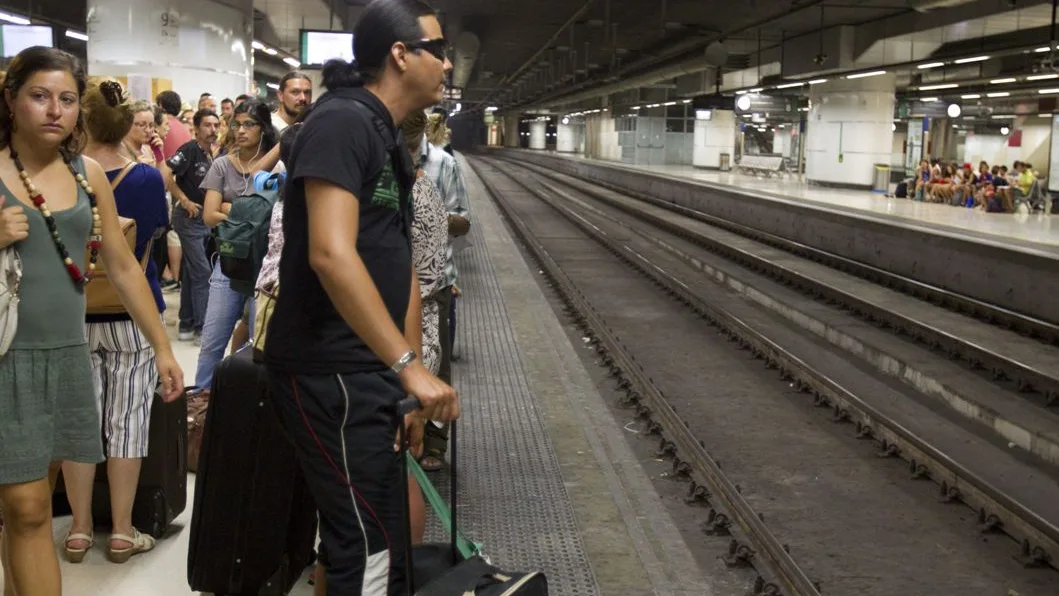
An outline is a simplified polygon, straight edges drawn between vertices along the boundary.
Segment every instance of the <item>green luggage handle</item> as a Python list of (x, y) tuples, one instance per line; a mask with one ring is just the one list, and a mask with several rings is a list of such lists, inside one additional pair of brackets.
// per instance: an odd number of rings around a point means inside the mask
[[(436, 489), (424, 470), (410, 452), (406, 451), (406, 457), (408, 468), (416, 479), (428, 502), (444, 528), (452, 529), (452, 520), (450, 510), (446, 502)], [(484, 544), (473, 542), (464, 537), (457, 528), (455, 537), (457, 549), (464, 559), (469, 559), (478, 556), (484, 557), (482, 550)]]

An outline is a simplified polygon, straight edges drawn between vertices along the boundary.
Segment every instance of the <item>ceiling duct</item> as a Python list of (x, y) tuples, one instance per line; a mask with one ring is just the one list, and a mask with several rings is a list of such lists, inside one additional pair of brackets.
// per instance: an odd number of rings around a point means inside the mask
[(454, 87), (464, 88), (470, 80), (479, 53), (480, 43), (478, 36), (468, 31), (461, 32), (453, 45), (453, 60), (452, 83)]

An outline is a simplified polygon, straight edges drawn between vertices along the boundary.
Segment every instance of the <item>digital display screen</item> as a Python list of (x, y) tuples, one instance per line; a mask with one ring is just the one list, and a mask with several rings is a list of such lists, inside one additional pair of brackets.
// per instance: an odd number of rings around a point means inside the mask
[(349, 32), (333, 31), (301, 30), (301, 53), (300, 60), (304, 66), (321, 66), (329, 60), (334, 59), (339, 59), (349, 62), (354, 59), (353, 44), (353, 34)]
[(2, 45), (3, 57), (12, 58), (25, 49), (35, 46), (53, 47), (53, 32), (51, 26), (33, 26), (9, 24), (3, 24), (0, 28), (0, 45)]

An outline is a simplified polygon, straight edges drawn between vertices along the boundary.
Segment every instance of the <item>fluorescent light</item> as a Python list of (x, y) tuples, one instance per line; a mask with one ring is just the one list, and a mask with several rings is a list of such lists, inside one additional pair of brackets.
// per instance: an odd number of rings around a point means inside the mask
[(810, 85), (815, 85), (827, 82), (829, 80), (825, 78), (821, 78), (823, 79), (817, 79), (811, 80), (807, 83)]
[(1047, 80), (1052, 79), (1059, 78), (1059, 74), (1045, 74), (1041, 75), (1034, 75), (1026, 77), (1027, 81)]
[(1041, 53), (1048, 52), (1050, 48), (1048, 47), (1039, 47), (1041, 48), (1037, 48), (1033, 51), (1036, 53)]
[(776, 86), (776, 89), (783, 89), (799, 87), (803, 86), (806, 83), (802, 82), (798, 82), (796, 83), (790, 83)]
[(925, 103), (930, 103), (939, 101), (939, 98), (935, 97), (929, 97), (927, 98), (923, 98), (919, 99), (920, 102)]
[(1000, 120), (1007, 119), (1012, 119), (1016, 116), (1012, 115), (997, 115), (995, 114), (991, 116), (991, 119), (996, 119)]
[(992, 79), (989, 84), (1004, 84), (1016, 82), (1017, 78), (1010, 77), (1008, 78)]
[(672, 101), (670, 102), (665, 102), (663, 105), (668, 107), (669, 106), (677, 105), (675, 104), (678, 102)]
[(499, 108), (495, 106), (490, 106), (486, 108), (486, 112), (494, 112), (498, 111)]
[(88, 42), (88, 36), (84, 33), (68, 29), (65, 33), (66, 37), (78, 40)]
[(1045, 118), (1053, 116), (1053, 114), (1049, 113), (1042, 113), (1037, 115), (1040, 117)]
[(263, 51), (265, 48), (264, 44), (256, 40), (254, 40), (251, 45), (253, 49)]
[(1040, 94), (1052, 94), (1059, 93), (1059, 88), (1053, 88), (1051, 89), (1042, 89), (1037, 92)]
[(948, 89), (958, 88), (960, 86), (957, 84), (940, 84), (938, 85), (922, 86), (917, 89), (923, 91), (939, 90)]
[(684, 104), (689, 104), (693, 101), (690, 99), (686, 99), (681, 102)]
[(630, 110), (637, 111), (641, 109), (641, 107), (639, 106), (634, 106), (630, 108)]
[(268, 83), (267, 82), (266, 87), (279, 91), (279, 85), (275, 83)]
[(274, 49), (270, 47), (264, 47), (264, 52), (269, 55), (274, 56), (278, 54), (277, 50)]
[(984, 61), (989, 59), (991, 56), (978, 56), (976, 57), (967, 58), (959, 59), (954, 61), (955, 64), (964, 64)]
[(961, 95), (961, 99), (980, 99), (982, 95), (978, 94), (968, 94), (964, 95)]
[(755, 88), (751, 89), (748, 90), (749, 93), (758, 93), (762, 91), (764, 89), (760, 87), (759, 88)]
[(877, 76), (886, 74), (886, 70), (882, 70), (878, 71), (875, 71), (863, 73), (852, 74), (845, 77), (847, 79), (857, 79)]
[(989, 98), (998, 98), (1009, 97), (1011, 93), (1007, 92), (999, 92), (995, 93), (988, 93), (987, 96)]
[(740, 90), (735, 92), (736, 95), (742, 95), (748, 92), (745, 90)]
[(282, 60), (291, 67), (296, 69), (301, 67), (301, 63), (297, 60), (291, 57), (287, 57)]
[(15, 24), (20, 25), (29, 25), (32, 23), (29, 19), (22, 17), (2, 12), (0, 12), (0, 21), (4, 21)]
[(922, 64), (917, 66), (918, 69), (929, 69), (944, 66), (945, 62), (935, 62), (931, 63)]

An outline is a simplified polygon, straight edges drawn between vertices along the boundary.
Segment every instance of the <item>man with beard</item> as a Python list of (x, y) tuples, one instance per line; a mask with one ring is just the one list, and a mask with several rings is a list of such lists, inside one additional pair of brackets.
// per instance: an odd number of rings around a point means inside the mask
[(197, 112), (193, 118), (195, 138), (182, 146), (166, 163), (172, 175), (168, 177), (168, 187), (176, 204), (172, 216), (172, 226), (180, 238), (182, 249), (181, 272), (181, 302), (179, 314), (179, 340), (190, 341), (201, 334), (209, 293), (209, 281), (212, 269), (206, 250), (210, 232), (202, 218), (202, 208), (205, 197), (200, 186), (213, 161), (212, 146), (217, 141), (220, 119), (214, 111), (204, 109)]
[(272, 114), (272, 122), (277, 131), (281, 132), (296, 121), (298, 117), (312, 101), (312, 82), (306, 74), (293, 70), (283, 77), (279, 85), (278, 96), (280, 103), (279, 108)]

